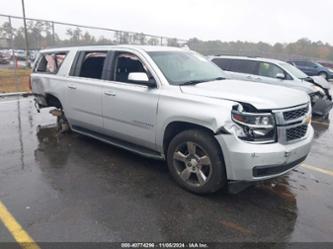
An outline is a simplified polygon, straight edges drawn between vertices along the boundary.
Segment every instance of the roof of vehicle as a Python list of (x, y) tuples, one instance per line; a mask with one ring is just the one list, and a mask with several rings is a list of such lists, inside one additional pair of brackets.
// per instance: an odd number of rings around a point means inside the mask
[(44, 49), (40, 51), (41, 53), (50, 52), (60, 51), (79, 50), (106, 50), (119, 49), (123, 48), (124, 49), (128, 49), (139, 50), (147, 52), (156, 51), (182, 51), (185, 49), (183, 48), (164, 46), (158, 46), (138, 45), (93, 45), (91, 46), (82, 46), (64, 47), (54, 48)]
[(312, 60), (302, 59), (293, 59), (288, 61), (296, 62), (300, 61), (305, 62), (314, 62)]
[(219, 55), (217, 56), (213, 56), (209, 57), (212, 59), (217, 58), (236, 59), (246, 60), (259, 61), (263, 61), (273, 63), (277, 63), (286, 62), (280, 60), (268, 58), (256, 57), (240, 56), (229, 56)]

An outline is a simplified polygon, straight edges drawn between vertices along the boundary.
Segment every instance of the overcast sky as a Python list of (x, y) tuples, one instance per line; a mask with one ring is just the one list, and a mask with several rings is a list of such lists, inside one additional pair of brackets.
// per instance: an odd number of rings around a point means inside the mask
[[(208, 0), (96, 0), (92, 1), (56, 0), (25, 0), (27, 17), (39, 18), (81, 24), (106, 27), (188, 39), (194, 37), (205, 40), (214, 40), (233, 41), (237, 40), (258, 42), (262, 41), (271, 43), (280, 42), (292, 42), (304, 37), (315, 41), (319, 40), (333, 44), (333, 0), (327, 0)], [(0, 13), (16, 15), (21, 15), (21, 0), (0, 0)]]

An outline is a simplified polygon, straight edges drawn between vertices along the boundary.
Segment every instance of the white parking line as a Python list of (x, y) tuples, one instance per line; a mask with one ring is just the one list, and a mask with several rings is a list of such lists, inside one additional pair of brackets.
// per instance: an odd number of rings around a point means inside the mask
[(308, 169), (322, 173), (328, 175), (333, 176), (333, 171), (331, 170), (325, 169), (310, 165), (306, 164), (302, 164), (301, 166), (307, 169)]

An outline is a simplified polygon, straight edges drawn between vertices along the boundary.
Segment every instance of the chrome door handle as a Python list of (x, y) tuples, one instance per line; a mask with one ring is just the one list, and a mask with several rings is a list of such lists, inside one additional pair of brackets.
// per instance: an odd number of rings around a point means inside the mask
[(73, 90), (77, 89), (77, 87), (72, 85), (69, 85), (68, 87), (69, 89), (73, 89)]
[(116, 96), (116, 93), (107, 91), (108, 92), (104, 92), (105, 95), (108, 96)]
[(248, 79), (254, 79), (250, 76), (245, 77)]

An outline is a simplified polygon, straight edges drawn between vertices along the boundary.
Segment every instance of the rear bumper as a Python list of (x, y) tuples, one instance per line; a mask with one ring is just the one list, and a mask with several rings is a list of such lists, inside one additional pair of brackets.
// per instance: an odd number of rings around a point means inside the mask
[(310, 151), (312, 141), (314, 133), (313, 128), (310, 126), (304, 139), (294, 143), (290, 144), (272, 143), (274, 144), (253, 144), (245, 142), (230, 134), (220, 134), (215, 136), (222, 149), (225, 162), (228, 180), (239, 181), (258, 181), (273, 178), (284, 174), (296, 167), (303, 161), (304, 161)]

